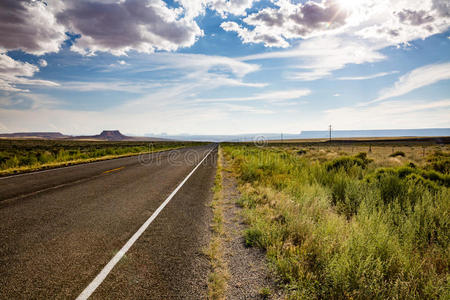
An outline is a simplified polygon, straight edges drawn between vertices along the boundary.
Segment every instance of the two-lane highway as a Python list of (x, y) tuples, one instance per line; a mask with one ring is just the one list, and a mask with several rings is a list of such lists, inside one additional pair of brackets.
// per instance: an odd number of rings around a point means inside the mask
[[(118, 263), (92, 294), (91, 298), (201, 299), (206, 297), (206, 281), (208, 262), (201, 250), (208, 244), (210, 212), (207, 205), (212, 196), (211, 188), (214, 182), (216, 153), (214, 145), (169, 151), (149, 156), (143, 164), (137, 156), (4, 178), (0, 179), (0, 237), (0, 298), (75, 298), (92, 283), (102, 270), (195, 168), (199, 166), (180, 188), (167, 205), (135, 241)], [(201, 165), (197, 165), (208, 155)]]

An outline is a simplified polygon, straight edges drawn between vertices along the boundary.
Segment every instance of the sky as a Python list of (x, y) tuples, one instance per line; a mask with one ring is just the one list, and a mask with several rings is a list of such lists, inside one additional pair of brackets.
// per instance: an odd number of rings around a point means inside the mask
[(446, 0), (325, 0), (310, 1), (290, 0), (78, 0), (0, 0), (0, 132), (57, 131), (67, 134), (96, 134), (105, 129), (118, 129), (123, 133), (135, 135), (186, 134), (236, 134), (266, 132), (297, 133), (308, 130), (326, 130), (330, 123), (337, 130), (432, 128), (450, 128), (450, 2)]

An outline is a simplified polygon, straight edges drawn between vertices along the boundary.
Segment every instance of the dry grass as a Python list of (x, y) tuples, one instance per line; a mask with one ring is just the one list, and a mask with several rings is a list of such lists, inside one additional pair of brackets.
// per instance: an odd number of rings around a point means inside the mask
[[(356, 145), (322, 145), (302, 147), (303, 146), (293, 146), (277, 147), (274, 149), (282, 149), (292, 154), (297, 153), (301, 150), (305, 150), (307, 154), (303, 154), (305, 158), (321, 162), (332, 159), (339, 156), (354, 155), (363, 152), (367, 153), (368, 158), (373, 159), (376, 165), (380, 167), (393, 167), (403, 165), (408, 162), (412, 162), (419, 166), (425, 165), (427, 161), (427, 157), (437, 151), (449, 152), (450, 148), (447, 144), (442, 146), (434, 145), (416, 146), (418, 145), (406, 146), (380, 146)], [(399, 151), (405, 153), (405, 157), (389, 157), (394, 153)]]
[(217, 300), (225, 299), (225, 294), (229, 277), (228, 268), (223, 256), (223, 244), (225, 237), (223, 225), (224, 220), (223, 217), (223, 211), (222, 207), (223, 201), (222, 174), (222, 166), (221, 162), (222, 156), (222, 151), (219, 147), (217, 166), (217, 170), (214, 188), (214, 195), (213, 200), (211, 203), (211, 207), (213, 211), (213, 218), (211, 226), (212, 230), (212, 235), (210, 243), (206, 253), (210, 260), (211, 270), (208, 276), (208, 299)]
[[(423, 157), (423, 148), (407, 147), (373, 147), (367, 157), (357, 153), (369, 151), (368, 147), (348, 145), (324, 148), (311, 147), (303, 148), (290, 145), (285, 147), (272, 147), (260, 148), (244, 146), (224, 146), (225, 155), (231, 160), (240, 181), (241, 198), (239, 203), (244, 207), (245, 217), (250, 227), (245, 233), (246, 245), (264, 248), (271, 264), (281, 277), (291, 299), (449, 299), (450, 232), (449, 213), (450, 177), (448, 169), (450, 158), (447, 146), (437, 150), (434, 146), (425, 149), (427, 157)], [(404, 151), (405, 157), (388, 158), (392, 151)], [(443, 154), (434, 152), (443, 149)]]
[(5, 169), (0, 171), (0, 176), (5, 176), (9, 175), (42, 170), (62, 167), (93, 162), (101, 161), (119, 158), (124, 157), (135, 156), (154, 153), (171, 150), (179, 149), (183, 147), (172, 147), (168, 148), (152, 151), (147, 151), (135, 153), (133, 152), (117, 155), (108, 155), (96, 158), (91, 158), (70, 160), (59, 162), (54, 162), (42, 164), (38, 164), (18, 167)]
[(64, 166), (113, 158), (143, 154), (203, 144), (204, 143), (186, 142), (137, 142), (119, 141), (115, 142), (107, 141), (89, 141), (55, 140), (6, 140), (0, 140), (0, 176), (10, 174)]

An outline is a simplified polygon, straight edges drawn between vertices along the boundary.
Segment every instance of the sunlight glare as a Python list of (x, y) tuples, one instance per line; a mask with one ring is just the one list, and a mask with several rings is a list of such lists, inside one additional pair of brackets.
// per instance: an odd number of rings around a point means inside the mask
[(349, 10), (353, 10), (359, 5), (359, 1), (357, 0), (338, 0), (339, 4), (344, 8)]

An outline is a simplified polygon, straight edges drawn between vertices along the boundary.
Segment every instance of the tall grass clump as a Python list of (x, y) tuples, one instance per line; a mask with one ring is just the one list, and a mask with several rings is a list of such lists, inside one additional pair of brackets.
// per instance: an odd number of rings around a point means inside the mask
[(276, 149), (241, 146), (224, 146), (223, 150), (226, 158), (231, 160), (240, 180), (242, 196), (239, 203), (243, 206), (249, 227), (245, 233), (245, 244), (264, 249), (273, 268), (278, 272), (291, 299), (449, 299), (450, 226), (450, 199), (448, 179), (449, 174), (435, 169), (432, 164), (435, 160), (443, 160), (441, 155), (422, 168), (413, 165), (395, 168), (377, 168), (364, 152), (354, 156), (338, 157), (329, 161), (316, 161), (306, 157)]

